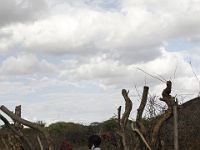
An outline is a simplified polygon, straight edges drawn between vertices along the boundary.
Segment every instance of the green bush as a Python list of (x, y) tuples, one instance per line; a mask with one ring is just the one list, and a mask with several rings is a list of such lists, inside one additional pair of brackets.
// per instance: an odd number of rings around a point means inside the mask
[(58, 137), (62, 137), (69, 140), (70, 141), (75, 143), (77, 142), (81, 143), (80, 142), (84, 141), (85, 137), (86, 139), (85, 135), (87, 135), (88, 127), (80, 124), (77, 124), (69, 122), (70, 123), (62, 122), (56, 122), (58, 123), (54, 123), (50, 125), (49, 126), (48, 128), (49, 132), (52, 136), (53, 137), (57, 138)]
[(115, 131), (117, 128), (117, 120), (115, 118), (111, 118), (111, 119), (104, 121), (101, 125), (103, 131)]

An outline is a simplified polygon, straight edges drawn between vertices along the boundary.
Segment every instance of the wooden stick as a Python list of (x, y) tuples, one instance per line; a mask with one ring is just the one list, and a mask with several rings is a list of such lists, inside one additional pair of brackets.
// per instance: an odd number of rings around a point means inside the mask
[(121, 110), (122, 106), (119, 106), (118, 111), (118, 127), (120, 130), (120, 126), (121, 114)]
[(146, 146), (149, 150), (152, 150), (148, 143), (140, 131), (135, 127), (134, 128), (134, 124), (132, 122), (131, 125), (132, 130), (138, 134)]
[(44, 150), (44, 148), (42, 144), (41, 140), (39, 136), (37, 136), (37, 140), (39, 144), (41, 150)]
[(174, 150), (178, 150), (179, 149), (178, 138), (178, 118), (177, 109), (177, 105), (174, 105), (173, 108), (174, 123)]
[(20, 140), (24, 142), (31, 150), (33, 150), (33, 148), (29, 141), (26, 137), (24, 137), (23, 133), (17, 130), (12, 126), (11, 126), (9, 122), (5, 117), (0, 114), (0, 118), (8, 128), (10, 128), (13, 133), (20, 137)]
[(38, 131), (42, 133), (44, 136), (46, 140), (48, 145), (48, 149), (51, 150), (53, 150), (53, 146), (51, 142), (51, 139), (48, 133), (40, 126), (36, 124), (26, 120), (17, 116), (3, 105), (0, 107), (0, 109), (5, 113), (11, 118), (15, 121), (16, 121), (22, 124)]
[(148, 93), (149, 87), (145, 86), (144, 86), (142, 98), (139, 108), (137, 110), (137, 114), (136, 121), (140, 121), (142, 117), (143, 112), (147, 102)]
[(121, 121), (122, 126), (123, 124), (123, 128), (125, 128), (129, 117), (130, 113), (132, 109), (132, 102), (129, 97), (128, 94), (128, 92), (124, 89), (122, 89), (122, 94), (124, 98), (125, 102), (125, 111), (123, 115)]

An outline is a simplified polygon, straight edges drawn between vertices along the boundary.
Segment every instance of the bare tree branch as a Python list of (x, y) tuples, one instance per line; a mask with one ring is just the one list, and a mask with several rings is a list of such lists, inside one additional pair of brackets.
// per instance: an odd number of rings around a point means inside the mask
[(139, 128), (138, 130), (136, 126), (135, 128), (133, 123), (131, 123), (131, 126), (132, 130), (138, 134), (146, 146), (149, 150), (152, 150), (148, 143), (141, 132), (140, 132)]
[(120, 119), (121, 113), (121, 105), (118, 109), (118, 121), (119, 127), (118, 134), (120, 137), (121, 145), (121, 149), (124, 150), (130, 150), (130, 149), (127, 143), (128, 141), (127, 136), (125, 131), (126, 125), (128, 121), (129, 116), (132, 109), (132, 102), (129, 97), (128, 95), (128, 91), (127, 91), (124, 89), (122, 89), (122, 96), (124, 97), (125, 103), (125, 111), (123, 115), (122, 114), (122, 119)]
[(41, 140), (39, 136), (37, 136), (37, 140), (39, 144), (41, 150), (44, 150), (44, 148), (42, 144)]
[(143, 123), (142, 122), (142, 117), (144, 110), (145, 107), (147, 102), (148, 93), (149, 87), (145, 86), (144, 85), (142, 97), (139, 108), (137, 110), (136, 123), (137, 127), (140, 131), (140, 133), (141, 131), (143, 135), (144, 134), (146, 133), (146, 129)]
[(140, 68), (136, 68), (139, 70), (152, 77), (153, 78), (154, 78), (162, 82), (166, 82), (166, 80), (161, 79), (158, 77), (147, 72)]
[(128, 94), (128, 92), (124, 89), (122, 89), (122, 94), (124, 98), (125, 102), (125, 111), (123, 115), (121, 120), (121, 124), (123, 124), (123, 126), (125, 129), (129, 116), (132, 109), (132, 102), (129, 97)]
[(158, 137), (159, 132), (161, 127), (167, 119), (169, 119), (172, 115), (172, 109), (168, 109), (170, 110), (166, 111), (166, 113), (164, 113), (164, 114), (160, 116), (155, 125), (153, 129), (151, 140), (151, 145), (155, 145)]
[(175, 103), (175, 98), (170, 95), (172, 87), (172, 82), (171, 81), (167, 81), (166, 83), (166, 87), (163, 91), (162, 94), (162, 98), (160, 98), (160, 100), (165, 102), (168, 106), (168, 108), (172, 108), (172, 107)]
[(193, 68), (191, 60), (189, 63), (193, 73), (199, 85), (199, 91), (198, 96), (200, 96), (200, 81), (198, 77)]
[(142, 98), (139, 108), (137, 109), (137, 113), (136, 122), (139, 121), (141, 121), (144, 109), (146, 105), (147, 101), (149, 87), (145, 86), (144, 86)]
[(177, 66), (178, 68), (178, 64), (177, 62), (174, 72), (174, 80), (176, 76)]
[(3, 116), (0, 114), (0, 118), (9, 129), (11, 129), (11, 131), (15, 134), (20, 137), (20, 140), (24, 143), (32, 150), (33, 150), (33, 148), (31, 144), (27, 138), (23, 135), (23, 133), (17, 130), (11, 125), (10, 124), (8, 120)]
[(175, 103), (175, 98), (170, 95), (172, 86), (172, 82), (171, 81), (167, 81), (166, 84), (167, 87), (163, 90), (162, 94), (162, 98), (160, 98), (160, 100), (165, 102), (167, 104), (168, 108), (168, 110), (158, 118), (156, 123), (154, 127), (153, 126), (153, 130), (151, 138), (151, 145), (153, 145), (153, 147), (156, 143), (157, 139), (160, 129), (164, 122), (172, 116), (172, 108)]
[(5, 113), (11, 118), (15, 121), (16, 121), (24, 125), (34, 129), (42, 133), (44, 136), (46, 140), (48, 145), (48, 149), (51, 150), (53, 150), (53, 145), (52, 147), (51, 139), (48, 133), (40, 126), (36, 124), (21, 118), (17, 116), (3, 105), (0, 107), (0, 109)]
[(123, 106), (119, 106), (118, 111), (118, 127), (120, 130), (121, 125), (120, 127), (121, 114), (121, 107)]

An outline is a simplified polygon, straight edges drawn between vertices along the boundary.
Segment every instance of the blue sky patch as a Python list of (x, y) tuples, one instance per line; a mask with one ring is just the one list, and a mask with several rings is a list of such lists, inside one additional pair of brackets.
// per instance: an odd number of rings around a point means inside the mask
[(185, 39), (181, 38), (175, 38), (177, 39), (173, 39), (168, 41), (166, 46), (167, 50), (172, 51), (182, 51), (189, 50), (193, 49), (196, 45), (197, 44), (192, 43)]

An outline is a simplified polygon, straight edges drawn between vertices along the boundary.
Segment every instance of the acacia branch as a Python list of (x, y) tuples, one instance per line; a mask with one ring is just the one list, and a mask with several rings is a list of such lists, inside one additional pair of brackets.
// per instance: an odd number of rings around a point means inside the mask
[(164, 113), (164, 114), (160, 116), (153, 129), (151, 140), (151, 144), (154, 145), (156, 144), (157, 138), (161, 127), (167, 119), (169, 119), (172, 115), (172, 110), (170, 109), (168, 110)]
[(26, 120), (17, 116), (3, 105), (0, 107), (0, 108), (2, 111), (15, 121), (16, 121), (22, 124), (38, 131), (42, 133), (44, 136), (46, 140), (48, 145), (48, 149), (51, 150), (53, 150), (53, 148), (49, 134), (40, 126), (36, 124)]
[(20, 140), (24, 142), (31, 150), (33, 150), (33, 148), (31, 144), (27, 138), (23, 135), (23, 133), (18, 130), (15, 129), (9, 122), (5, 117), (0, 114), (0, 118), (9, 129), (11, 129), (12, 132), (18, 136), (19, 136)]
[(124, 97), (125, 103), (125, 111), (122, 116), (122, 119), (121, 116), (121, 105), (118, 109), (118, 123), (119, 127), (118, 134), (120, 136), (121, 148), (121, 149), (126, 150), (130, 150), (129, 145), (126, 143), (128, 142), (126, 133), (125, 131), (126, 125), (128, 121), (129, 116), (132, 109), (132, 102), (129, 97), (128, 94), (128, 92), (124, 89), (122, 89), (122, 96)]
[(167, 104), (168, 108), (168, 109), (173, 107), (173, 106), (175, 103), (175, 98), (173, 97), (163, 97), (165, 98), (161, 98), (158, 100), (165, 102)]
[(37, 136), (37, 140), (39, 144), (41, 150), (44, 150), (44, 148), (42, 144), (41, 140), (39, 136)]
[(147, 102), (147, 100), (149, 88), (148, 86), (144, 86), (143, 91), (141, 102), (139, 108), (138, 107), (137, 112), (136, 123), (141, 132), (144, 134), (146, 130), (144, 125), (143, 124), (141, 120), (142, 120), (142, 118), (143, 112)]
[[(154, 78), (161, 81), (161, 82), (165, 82), (166, 81), (163, 77), (161, 78), (158, 77), (147, 72), (140, 68), (137, 68), (137, 69), (150, 76), (153, 78)], [(160, 75), (159, 74), (159, 76), (160, 76)]]
[(118, 127), (120, 130), (120, 126), (121, 114), (121, 107), (123, 106), (119, 106), (118, 111)]
[(166, 103), (168, 107), (168, 109), (164, 114), (160, 116), (156, 122), (156, 124), (154, 125), (152, 134), (151, 139), (151, 145), (155, 146), (159, 132), (161, 127), (167, 119), (169, 119), (172, 115), (172, 107), (175, 103), (175, 98), (170, 95), (172, 86), (172, 82), (171, 81), (167, 81), (166, 83), (166, 87), (163, 91), (162, 94), (162, 98), (160, 98), (160, 100)]
[(120, 124), (121, 122), (121, 126), (122, 124), (124, 129), (125, 129), (129, 116), (132, 109), (132, 102), (129, 97), (128, 94), (128, 92), (124, 89), (122, 89), (122, 94), (124, 98), (125, 102), (125, 111), (123, 115)]
[(167, 81), (166, 83), (166, 87), (163, 91), (162, 94), (162, 98), (160, 98), (160, 100), (166, 103), (168, 107), (168, 108), (172, 108), (175, 103), (175, 98), (170, 95), (172, 87), (172, 82), (171, 81)]
[(140, 131), (140, 130), (135, 127), (134, 126), (133, 122), (131, 125), (132, 130), (138, 134), (142, 140), (143, 142), (149, 150), (152, 150), (148, 143), (141, 132)]
[(139, 108), (137, 110), (137, 116), (136, 121), (140, 121), (142, 119), (142, 115), (147, 102), (148, 93), (149, 87), (145, 86), (144, 86), (142, 98)]

